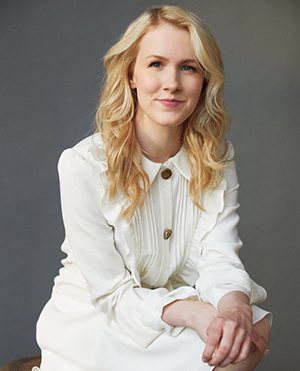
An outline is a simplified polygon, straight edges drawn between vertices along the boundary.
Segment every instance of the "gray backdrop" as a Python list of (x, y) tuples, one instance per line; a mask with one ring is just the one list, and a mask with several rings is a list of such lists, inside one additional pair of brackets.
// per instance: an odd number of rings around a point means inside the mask
[[(0, 0), (0, 40), (1, 66), (0, 70), (1, 114), (1, 169), (0, 298), (0, 365), (19, 357), (33, 355), (39, 352), (35, 339), (35, 323), (42, 308), (48, 298), (63, 255), (59, 249), (64, 236), (61, 218), (56, 164), (62, 150), (73, 145), (90, 132), (99, 95), (99, 87), (103, 72), (100, 60), (105, 52), (117, 39), (128, 23), (134, 19), (147, 7), (161, 2), (134, 0), (120, 1), (72, 0), (26, 1)], [(299, 99), (299, 28), (300, 0), (175, 0), (162, 3), (181, 5), (198, 14), (211, 28), (223, 52), (227, 79), (226, 100), (232, 119), (232, 127), (229, 137), (235, 144), (240, 184), (240, 234), (245, 246), (241, 254), (247, 269), (255, 280), (268, 289), (269, 297), (262, 307), (273, 310), (275, 319), (270, 343), (271, 355), (263, 360), (258, 370), (270, 371), (295, 370), (300, 360), (299, 345), (299, 295), (298, 291), (299, 231), (299, 167), (298, 152), (300, 104)]]

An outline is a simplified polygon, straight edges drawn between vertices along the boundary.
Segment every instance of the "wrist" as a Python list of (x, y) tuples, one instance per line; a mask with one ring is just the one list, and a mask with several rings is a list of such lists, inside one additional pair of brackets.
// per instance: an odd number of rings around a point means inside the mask
[(239, 291), (234, 291), (226, 294), (221, 298), (218, 304), (218, 309), (219, 311), (223, 311), (228, 309), (233, 310), (235, 310), (239, 308), (249, 307), (249, 305), (250, 301), (248, 296), (243, 292)]
[(195, 320), (195, 319), (199, 314), (200, 306), (205, 303), (197, 301), (185, 299), (183, 300), (177, 300), (171, 303), (164, 307), (161, 319), (168, 324), (172, 326), (180, 326), (191, 327), (191, 325)]

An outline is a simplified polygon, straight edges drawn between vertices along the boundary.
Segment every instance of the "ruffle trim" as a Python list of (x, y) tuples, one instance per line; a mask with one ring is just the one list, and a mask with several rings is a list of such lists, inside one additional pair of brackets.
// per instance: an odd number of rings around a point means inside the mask
[(141, 282), (140, 277), (135, 268), (135, 243), (133, 239), (133, 235), (131, 229), (131, 224), (119, 217), (122, 209), (126, 202), (126, 200), (120, 189), (114, 199), (109, 199), (106, 190), (108, 186), (108, 180), (106, 174), (108, 168), (104, 150), (104, 145), (100, 134), (98, 133), (93, 136), (85, 139), (73, 148), (77, 152), (86, 160), (89, 162), (98, 174), (99, 184), (99, 189), (101, 202), (100, 206), (103, 214), (109, 225), (113, 226), (117, 241), (121, 241), (120, 245), (122, 246), (123, 251), (123, 255), (126, 260), (127, 264), (130, 268), (131, 275), (138, 286), (141, 286)]
[[(200, 212), (199, 220), (194, 233), (193, 240), (191, 245), (191, 249), (199, 246), (200, 241), (204, 238), (206, 234), (213, 230), (217, 222), (218, 215), (223, 211), (224, 207), (224, 194), (227, 188), (227, 183), (225, 179), (223, 179), (220, 184), (214, 191), (208, 190), (203, 191), (202, 200), (202, 204), (205, 210)], [(198, 252), (201, 254), (202, 250)]]

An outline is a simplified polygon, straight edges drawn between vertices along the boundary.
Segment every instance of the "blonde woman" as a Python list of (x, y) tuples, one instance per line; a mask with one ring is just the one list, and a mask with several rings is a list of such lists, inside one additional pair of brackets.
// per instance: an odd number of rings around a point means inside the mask
[(232, 145), (225, 140), (229, 120), (222, 101), (223, 83), (222, 59), (218, 47), (206, 26), (193, 14), (172, 5), (149, 9), (130, 25), (118, 43), (109, 50), (104, 59), (107, 72), (98, 112), (96, 133), (62, 154), (59, 163), (62, 209), (66, 235), (62, 248), (67, 255), (54, 286), (52, 296), (42, 312), (37, 325), (37, 339), (42, 351), (41, 371), (153, 371), (252, 370), (268, 351), (269, 313), (255, 306), (266, 298), (266, 291), (250, 279), (238, 257), (241, 242), (237, 234), (237, 183)]

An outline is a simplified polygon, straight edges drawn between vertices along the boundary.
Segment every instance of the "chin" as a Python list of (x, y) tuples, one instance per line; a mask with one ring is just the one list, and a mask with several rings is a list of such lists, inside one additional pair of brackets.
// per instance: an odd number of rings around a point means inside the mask
[(181, 125), (186, 119), (186, 118), (179, 119), (177, 118), (167, 117), (162, 119), (160, 116), (160, 119), (153, 121), (157, 124), (161, 126), (176, 127)]
[(174, 127), (178, 127), (182, 126), (185, 121), (186, 120), (180, 120), (182, 121), (170, 122), (171, 121), (164, 123), (166, 124), (162, 124), (165, 126)]

